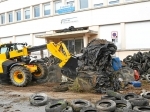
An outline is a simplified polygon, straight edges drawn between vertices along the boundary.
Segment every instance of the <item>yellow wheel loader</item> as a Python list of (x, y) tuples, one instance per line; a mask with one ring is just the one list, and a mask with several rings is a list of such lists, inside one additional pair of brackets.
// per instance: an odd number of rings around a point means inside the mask
[(44, 78), (48, 75), (48, 71), (46, 66), (41, 59), (38, 59), (31, 61), (30, 54), (32, 52), (43, 50), (47, 49), (51, 54), (52, 55), (56, 57), (61, 61), (59, 64), (60, 68), (62, 68), (62, 73), (67, 76), (73, 78), (77, 77), (76, 76), (76, 69), (78, 65), (77, 63), (77, 59), (70, 54), (66, 47), (64, 43), (60, 42), (56, 44), (54, 42), (50, 42), (50, 43), (38, 46), (29, 47), (28, 48), (26, 43), (12, 43), (4, 44), (0, 45), (0, 78), (3, 77), (10, 79), (13, 85), (21, 87), (26, 86), (32, 81), (32, 79), (38, 80), (39, 79)]

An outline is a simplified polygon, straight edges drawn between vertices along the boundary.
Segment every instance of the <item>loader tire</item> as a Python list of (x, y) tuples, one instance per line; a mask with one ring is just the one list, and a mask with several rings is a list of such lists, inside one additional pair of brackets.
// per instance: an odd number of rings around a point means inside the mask
[(26, 67), (22, 66), (14, 66), (10, 71), (10, 79), (13, 85), (20, 87), (22, 87), (26, 86), (31, 82), (32, 78), (32, 74), (30, 72)]
[(42, 79), (46, 78), (46, 77), (48, 74), (48, 70), (46, 65), (42, 63), (31, 63), (38, 66), (37, 67), (38, 71), (31, 74), (33, 74), (33, 79), (36, 80)]

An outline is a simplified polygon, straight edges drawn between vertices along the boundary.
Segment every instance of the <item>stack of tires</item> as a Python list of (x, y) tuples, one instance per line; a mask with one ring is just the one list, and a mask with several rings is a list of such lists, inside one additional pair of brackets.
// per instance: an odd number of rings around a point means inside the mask
[(128, 55), (125, 59), (124, 57), (123, 61), (126, 65), (134, 70), (136, 70), (141, 77), (145, 79), (149, 82), (150, 82), (150, 51), (148, 52), (143, 52), (143, 53), (139, 51), (139, 52), (132, 54), (134, 55)]
[(98, 110), (96, 109), (94, 104), (87, 100), (81, 99), (76, 99), (69, 102), (67, 100), (63, 99), (53, 99), (49, 98), (46, 94), (42, 93), (37, 93), (32, 95), (31, 95), (29, 99), (31, 105), (38, 106), (42, 106), (46, 105), (45, 108), (45, 112), (98, 112)]
[[(134, 93), (121, 94), (116, 92), (114, 92), (110, 90), (108, 90), (107, 93), (107, 95), (102, 96), (100, 102), (99, 100), (96, 104), (96, 106), (99, 110), (110, 112), (150, 112), (150, 110), (149, 99), (146, 99), (149, 98), (150, 98), (150, 97), (148, 97), (148, 95), (150, 96), (150, 92), (144, 93), (141, 95), (143, 96), (139, 95), (138, 95)], [(145, 97), (147, 96), (147, 98)]]
[(30, 104), (36, 106), (45, 106), (45, 112), (150, 112), (149, 97), (150, 99), (150, 92), (146, 92), (141, 94), (142, 95), (138, 95), (134, 93), (121, 94), (110, 90), (108, 90), (106, 95), (103, 95), (100, 100), (98, 100), (95, 104), (90, 102), (90, 101), (82, 99), (75, 99), (69, 102), (67, 100), (63, 99), (53, 99), (49, 98), (46, 94), (42, 93), (39, 93), (31, 95), (29, 99), (30, 100)]

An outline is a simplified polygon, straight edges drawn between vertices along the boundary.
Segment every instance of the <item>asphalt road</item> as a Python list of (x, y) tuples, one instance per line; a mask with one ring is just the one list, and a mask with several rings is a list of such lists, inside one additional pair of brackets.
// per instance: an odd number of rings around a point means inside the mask
[(17, 92), (5, 91), (1, 91), (0, 94), (0, 112), (45, 112), (45, 106), (36, 107), (31, 105), (30, 104), (28, 98), (31, 93), (27, 94), (25, 94)]
[(30, 95), (34, 93), (41, 92), (47, 94), (48, 96), (49, 97), (53, 99), (65, 99), (69, 101), (75, 99), (84, 99), (88, 100), (92, 102), (95, 102), (100, 99), (101, 94), (87, 93), (75, 93), (70, 91), (64, 92), (53, 92), (52, 90), (53, 84), (45, 84), (43, 85), (30, 85), (26, 87), (16, 87), (12, 85), (0, 85), (0, 112), (45, 112), (45, 106), (41, 106), (37, 107), (32, 105), (30, 105), (29, 98)]

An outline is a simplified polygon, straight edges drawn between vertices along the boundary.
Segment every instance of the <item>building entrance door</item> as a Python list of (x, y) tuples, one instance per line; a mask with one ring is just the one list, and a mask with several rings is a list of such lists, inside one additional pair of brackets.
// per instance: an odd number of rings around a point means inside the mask
[(76, 39), (62, 40), (63, 42), (67, 47), (70, 53), (75, 54), (79, 54), (80, 52), (83, 47), (83, 39), (79, 38), (81, 39), (78, 39), (74, 38)]

